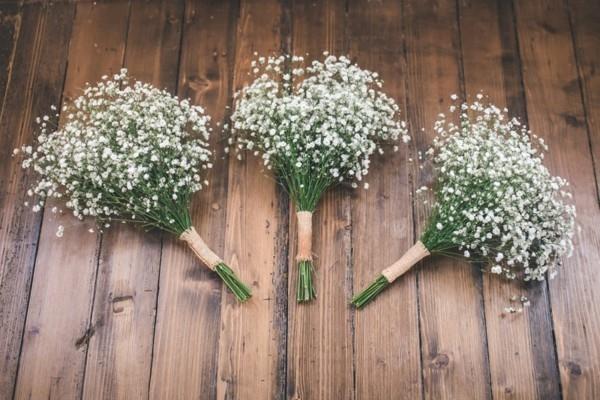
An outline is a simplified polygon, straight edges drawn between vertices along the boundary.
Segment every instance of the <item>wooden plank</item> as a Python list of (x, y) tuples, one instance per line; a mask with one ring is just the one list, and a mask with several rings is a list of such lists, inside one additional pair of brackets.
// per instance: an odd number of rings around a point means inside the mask
[[(418, 268), (419, 307), (424, 394), (426, 398), (490, 398), (490, 392), (485, 328), (484, 324), (480, 273), (474, 268), (463, 262), (440, 257), (426, 259)], [(433, 137), (432, 126), (439, 113), (447, 113), (451, 94), (461, 94), (459, 36), (457, 26), (456, 3), (447, 0), (437, 1), (410, 1), (405, 6), (405, 19), (408, 68), (408, 111), (410, 126), (415, 133), (414, 143), (418, 151), (426, 151)], [(420, 196), (415, 202), (415, 217), (419, 236), (429, 215), (429, 208)], [(431, 183), (430, 170), (415, 167), (415, 188)]]
[[(281, 354), (285, 347), (285, 319), (281, 312), (279, 296), (284, 295), (281, 288), (286, 286), (282, 279), (285, 268), (285, 243), (287, 224), (281, 214), (287, 203), (281, 203), (278, 187), (272, 177), (264, 173), (261, 161), (250, 155), (242, 163), (231, 157), (229, 165), (225, 258), (240, 275), (241, 279), (252, 286), (253, 298), (241, 306), (229, 293), (224, 292), (221, 310), (221, 329), (219, 344), (217, 398), (254, 399), (280, 398), (284, 390), (285, 356)], [(241, 1), (235, 43), (234, 89), (239, 89), (249, 81), (248, 74), (254, 51), (266, 56), (279, 51), (282, 41), (280, 26), (282, 13), (280, 2), (273, 0), (259, 2)]]
[[(92, 399), (147, 398), (148, 394), (152, 356), (156, 305), (161, 253), (161, 236), (159, 232), (144, 232), (136, 227), (128, 225), (117, 225), (108, 230), (103, 239), (100, 252), (100, 260), (93, 307), (92, 324), (95, 328), (95, 333), (90, 339), (85, 372), (84, 397)], [(183, 8), (183, 2), (162, 1), (134, 2), (131, 7), (125, 54), (125, 66), (133, 78), (152, 83), (156, 86), (174, 92), (176, 87)]]
[[(74, 6), (65, 4), (46, 7), (37, 6), (25, 6), (19, 14), (2, 14), (2, 70), (6, 72), (6, 98), (1, 91), (3, 108), (0, 117), (0, 194), (0, 398), (10, 398), (14, 390), (31, 283), (41, 222), (41, 214), (33, 214), (30, 208), (23, 205), (28, 198), (25, 193), (31, 180), (31, 174), (22, 170), (18, 159), (10, 157), (13, 149), (27, 143), (32, 143), (35, 116), (48, 112), (50, 105), (59, 103), (63, 85)], [(9, 53), (14, 51), (14, 55), (4, 54), (5, 49)], [(57, 60), (50, 64), (47, 60)]]
[[(351, 213), (350, 190), (343, 187), (329, 189), (317, 205), (313, 218), (313, 251), (315, 255), (315, 268), (313, 276), (318, 299), (306, 304), (298, 304), (296, 300), (298, 269), (295, 259), (296, 251), (296, 222), (295, 205), (290, 204), (290, 243), (288, 301), (289, 312), (288, 323), (288, 395), (295, 398), (326, 399), (330, 398), (347, 399), (354, 397), (353, 372), (353, 341), (352, 318), (353, 312), (347, 303), (352, 293), (351, 246)], [(304, 55), (307, 60), (322, 59), (325, 49), (335, 55), (344, 55), (347, 51), (345, 5), (343, 1), (332, 0), (323, 2), (302, 1), (294, 2), (292, 10), (292, 49), (294, 54)]]
[[(377, 298), (377, 302), (355, 314), (356, 399), (419, 399), (422, 393), (417, 301), (416, 272), (410, 272)], [(414, 242), (409, 173), (411, 168), (408, 160), (411, 156), (409, 146), (400, 145), (398, 154), (390, 151), (382, 156), (374, 157), (367, 180), (369, 184), (369, 190), (358, 189), (352, 208), (353, 277), (354, 293), (368, 285), (381, 270), (398, 259)], [(397, 101), (400, 106), (402, 119), (406, 119), (405, 94), (406, 61), (404, 55), (402, 8), (401, 3), (363, 1), (350, 4), (349, 15), (350, 55), (363, 67), (378, 72), (384, 81), (383, 90)]]
[[(51, 213), (49, 203), (44, 213), (44, 221), (41, 232), (26, 324), (15, 398), (75, 398), (81, 396), (86, 351), (89, 339), (97, 327), (89, 326), (98, 258), (99, 235), (87, 233), (95, 225), (93, 221), (80, 222), (67, 213), (63, 215)], [(69, 52), (64, 97), (67, 102), (76, 97), (86, 81), (94, 81), (104, 74), (117, 71), (122, 65), (129, 7), (127, 3), (78, 3)], [(64, 237), (58, 239), (55, 234), (59, 225), (64, 225)], [(51, 58), (45, 58), (44, 62), (50, 65)]]
[[(218, 348), (220, 329), (220, 307), (222, 291), (228, 292), (217, 276), (198, 263), (197, 259), (176, 239), (170, 237), (164, 244), (163, 251), (157, 321), (151, 384), (151, 397), (159, 399), (170, 398), (216, 398), (216, 389)], [(180, 65), (179, 96), (191, 98), (193, 103), (203, 106), (212, 117), (214, 123), (223, 120), (225, 108), (230, 102), (233, 56), (232, 40), (235, 33), (236, 7), (226, 2), (210, 1), (196, 2), (188, 1), (185, 6), (185, 20)], [(207, 176), (211, 184), (195, 196), (192, 205), (192, 218), (198, 231), (215, 252), (222, 256), (224, 250), (228, 165), (224, 157), (221, 133), (216, 129), (211, 139), (211, 148), (216, 151), (214, 167)]]
[(20, 5), (16, 3), (10, 3), (0, 4), (0, 113), (2, 112), (3, 106), (5, 100), (7, 84), (13, 68), (13, 62), (15, 53), (17, 46), (17, 39), (19, 35), (22, 18)]
[(600, 17), (600, 3), (593, 0), (569, 0), (571, 24), (577, 62), (587, 124), (591, 145), (597, 184), (599, 202), (600, 200), (600, 73), (597, 69), (600, 69), (600, 25), (598, 21)]
[(600, 284), (600, 274), (597, 267), (600, 256), (600, 235), (597, 228), (600, 221), (600, 215), (590, 148), (567, 11), (562, 2), (551, 0), (515, 2), (517, 23), (529, 122), (532, 131), (543, 137), (551, 149), (545, 158), (551, 172), (560, 175), (570, 182), (578, 215), (577, 219), (581, 230), (576, 237), (576, 247), (573, 257), (566, 260), (564, 267), (556, 278), (549, 283), (550, 295), (563, 397), (569, 399), (600, 398), (600, 295), (597, 289)]
[[(507, 398), (532, 399), (540, 398), (549, 399), (560, 398), (560, 391), (548, 296), (545, 284), (524, 285), (515, 282), (511, 283), (490, 274), (483, 274), (485, 308), (493, 399)], [(514, 16), (511, 3), (494, 0), (477, 1), (461, 0), (459, 6), (463, 61), (466, 92), (472, 100), (480, 90), (489, 96), (489, 100), (500, 107), (508, 107), (512, 115), (526, 122), (524, 99), (517, 42), (515, 35)], [(524, 308), (523, 314), (512, 316), (503, 314), (504, 307), (517, 306), (509, 302), (512, 296), (527, 296), (532, 306)]]

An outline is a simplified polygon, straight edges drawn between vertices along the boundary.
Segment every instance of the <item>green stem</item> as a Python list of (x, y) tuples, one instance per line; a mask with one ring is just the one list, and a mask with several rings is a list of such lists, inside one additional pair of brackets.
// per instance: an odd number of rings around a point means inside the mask
[(312, 300), (316, 298), (316, 292), (313, 285), (313, 279), (312, 275), (313, 271), (313, 266), (312, 261), (305, 260), (298, 263), (299, 271), (297, 291), (297, 302), (307, 302)]
[(368, 287), (358, 294), (354, 296), (351, 302), (354, 306), (360, 309), (369, 303), (380, 293), (391, 284), (383, 275), (381, 275), (373, 281)]
[(238, 278), (235, 274), (233, 270), (228, 266), (222, 262), (217, 264), (214, 270), (219, 276), (225, 284), (232, 292), (236, 297), (238, 301), (243, 302), (247, 301), (251, 296), (251, 292), (249, 288), (242, 282)]

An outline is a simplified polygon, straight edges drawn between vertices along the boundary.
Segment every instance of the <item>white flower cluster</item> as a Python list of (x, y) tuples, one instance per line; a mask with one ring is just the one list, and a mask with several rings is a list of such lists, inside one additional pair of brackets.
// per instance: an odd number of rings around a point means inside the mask
[(572, 239), (575, 223), (575, 207), (568, 202), (572, 195), (564, 189), (568, 184), (564, 179), (551, 175), (542, 162), (547, 147), (542, 139), (533, 134), (517, 120), (507, 117), (507, 110), (477, 102), (450, 108), (460, 113), (460, 124), (454, 124), (441, 115), (435, 125), (436, 137), (430, 150), (437, 175), (436, 195), (437, 201), (433, 211), (433, 226), (423, 236), (424, 242), (429, 241), (433, 249), (441, 253), (448, 252), (453, 245), (460, 255), (489, 263), (492, 273), (503, 274), (510, 279), (543, 280), (547, 271), (553, 276), (562, 256), (571, 254), (573, 248)]
[(252, 83), (237, 94), (231, 129), (233, 136), (230, 141), (239, 155), (240, 151), (248, 150), (262, 156), (265, 166), (280, 173), (295, 175), (313, 175), (334, 182), (350, 181), (355, 188), (369, 170), (370, 156), (375, 152), (383, 153), (381, 142), (401, 139), (407, 143), (409, 139), (405, 122), (398, 120), (399, 108), (395, 101), (380, 90), (382, 83), (377, 73), (362, 69), (345, 57), (336, 57), (325, 53), (324, 61), (314, 61), (309, 65), (305, 65), (304, 58), (299, 56), (261, 57), (252, 62), (252, 73), (256, 78)]
[(177, 232), (181, 217), (174, 209), (186, 203), (192, 193), (201, 189), (206, 182), (201, 177), (201, 171), (211, 167), (211, 151), (207, 148), (209, 135), (208, 118), (201, 107), (191, 105), (188, 100), (181, 100), (146, 83), (129, 81), (125, 69), (112, 77), (103, 76), (102, 81), (93, 86), (87, 85), (83, 94), (70, 105), (63, 107), (64, 125), (57, 129), (51, 128), (49, 115), (37, 120), (40, 129), (36, 146), (22, 146), (21, 151), (26, 155), (21, 166), (33, 169), (39, 177), (27, 194), (39, 198), (32, 206), (38, 212), (48, 198), (63, 198), (76, 217), (93, 216), (104, 222), (115, 219), (133, 221)]

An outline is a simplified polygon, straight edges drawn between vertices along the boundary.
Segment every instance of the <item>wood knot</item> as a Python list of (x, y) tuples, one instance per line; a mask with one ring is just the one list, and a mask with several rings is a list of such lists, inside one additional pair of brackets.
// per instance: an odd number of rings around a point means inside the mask
[(576, 128), (584, 127), (585, 126), (585, 122), (581, 119), (574, 115), (568, 114), (563, 114), (566, 123), (570, 126)]
[(127, 308), (131, 308), (133, 305), (133, 297), (129, 295), (125, 296), (119, 296), (112, 299), (112, 309), (113, 313), (117, 314), (121, 313)]
[(93, 325), (86, 330), (84, 334), (75, 341), (75, 347), (78, 349), (88, 344), (89, 341), (96, 331)]
[(201, 93), (205, 91), (209, 88), (211, 82), (207, 79), (195, 76), (193, 76), (189, 78), (188, 85), (189, 88), (196, 93)]
[(566, 363), (566, 366), (569, 371), (570, 374), (574, 376), (580, 376), (582, 375), (582, 371), (581, 366), (577, 363), (570, 361)]
[(448, 355), (447, 355), (443, 353), (439, 353), (441, 354), (438, 354), (433, 358), (431, 362), (431, 366), (436, 369), (442, 369), (447, 367), (450, 361)]

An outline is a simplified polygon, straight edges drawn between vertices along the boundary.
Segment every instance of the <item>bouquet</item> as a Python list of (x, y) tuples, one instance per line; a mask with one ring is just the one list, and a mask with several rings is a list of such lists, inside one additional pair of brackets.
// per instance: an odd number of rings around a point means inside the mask
[[(477, 102), (470, 104), (461, 104), (460, 119), (459, 125), (446, 121), (443, 113), (435, 124), (436, 137), (428, 153), (432, 160), (437, 179), (434, 191), (436, 199), (431, 215), (419, 241), (399, 260), (384, 270), (372, 284), (351, 300), (356, 307), (363, 307), (392, 282), (423, 258), (432, 254), (461, 257), (484, 264), (491, 273), (502, 275), (510, 279), (543, 280), (548, 272), (552, 278), (564, 255), (570, 256), (573, 249), (572, 238), (574, 229), (575, 207), (568, 202), (572, 195), (564, 189), (568, 184), (564, 179), (551, 175), (542, 162), (546, 146), (542, 138), (535, 136), (515, 119), (508, 119), (507, 110)], [(425, 186), (417, 191), (428, 190)], [(452, 106), (451, 113), (458, 107)]]
[(405, 142), (409, 140), (405, 123), (397, 119), (399, 108), (393, 99), (381, 92), (382, 81), (378, 79), (378, 74), (360, 68), (345, 57), (337, 57), (326, 54), (324, 61), (315, 61), (306, 66), (302, 56), (261, 57), (251, 63), (254, 81), (236, 94), (235, 109), (231, 117), (232, 122), (230, 143), (238, 154), (246, 150), (261, 156), (267, 169), (273, 169), (295, 204), (298, 218), (298, 250), (296, 258), (299, 268), (297, 300), (301, 302), (312, 300), (316, 295), (313, 283), (312, 232), (312, 215), (323, 193), (332, 185), (348, 182), (355, 188), (368, 172), (371, 155), (375, 152), (383, 153), (381, 142), (402, 138)]
[(183, 240), (206, 266), (215, 271), (241, 302), (250, 297), (250, 291), (221, 259), (209, 249), (193, 227), (188, 206), (191, 195), (209, 183), (200, 176), (204, 171), (212, 167), (208, 141), (210, 130), (208, 126), (209, 118), (201, 108), (142, 82), (131, 83), (124, 69), (111, 78), (106, 76), (94, 86), (87, 85), (82, 95), (70, 105), (63, 107), (65, 122), (61, 128), (51, 129), (48, 115), (37, 119), (40, 130), (35, 147), (25, 145), (19, 150), (24, 153), (23, 168), (34, 170), (38, 177), (28, 192), (28, 196), (37, 196), (32, 211), (40, 211), (48, 198), (63, 199), (76, 218), (95, 217), (100, 227), (108, 227), (112, 221), (131, 222), (147, 228), (157, 228), (171, 233)]

